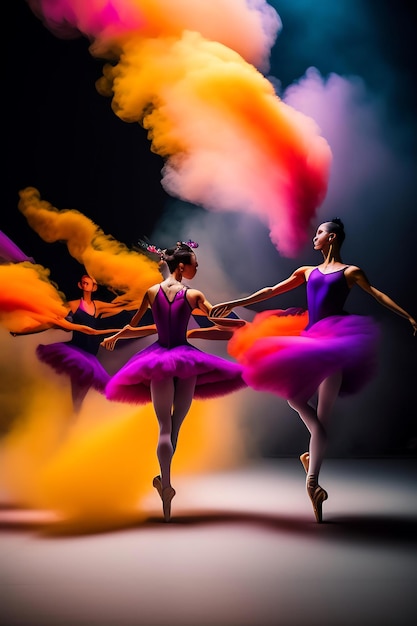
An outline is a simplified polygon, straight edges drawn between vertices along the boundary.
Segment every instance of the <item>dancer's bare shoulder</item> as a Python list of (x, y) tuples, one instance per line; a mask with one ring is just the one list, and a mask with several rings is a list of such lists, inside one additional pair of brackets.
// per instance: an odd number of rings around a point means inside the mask
[(317, 266), (312, 266), (308, 265), (310, 266), (301, 266), (294, 271), (293, 274), (294, 277), (301, 278), (306, 282), (307, 282), (309, 277), (311, 273)]

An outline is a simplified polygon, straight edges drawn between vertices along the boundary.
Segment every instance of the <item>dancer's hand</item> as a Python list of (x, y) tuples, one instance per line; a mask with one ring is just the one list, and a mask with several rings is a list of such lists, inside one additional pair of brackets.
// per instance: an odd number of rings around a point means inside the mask
[(110, 351), (113, 351), (118, 339), (119, 338), (115, 336), (111, 336), (104, 339), (100, 344), (103, 347)]
[(220, 303), (213, 306), (210, 312), (210, 318), (221, 318), (225, 317), (233, 310), (234, 306), (232, 303)]
[(235, 329), (235, 330), (248, 323), (244, 320), (239, 318), (219, 317), (213, 318), (211, 315), (207, 318), (212, 322), (219, 328), (227, 328), (232, 330)]

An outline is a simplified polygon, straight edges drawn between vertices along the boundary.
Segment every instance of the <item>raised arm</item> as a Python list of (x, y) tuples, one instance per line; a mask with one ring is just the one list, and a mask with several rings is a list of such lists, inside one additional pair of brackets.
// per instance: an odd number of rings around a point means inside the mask
[(155, 286), (149, 289), (146, 293), (138, 310), (131, 320), (130, 324), (126, 325), (123, 329), (119, 330), (113, 335), (104, 339), (101, 343), (102, 346), (109, 350), (113, 350), (116, 344), (119, 339), (138, 338), (157, 333), (156, 326), (152, 325), (137, 327), (138, 324), (151, 304), (151, 298), (154, 297), (155, 290)]
[(255, 292), (247, 297), (227, 302), (214, 305), (211, 310), (210, 316), (212, 319), (218, 317), (223, 317), (227, 315), (237, 306), (247, 306), (276, 296), (296, 288), (304, 283), (306, 271), (312, 268), (305, 266), (297, 269), (286, 279), (271, 287), (266, 287)]
[(417, 322), (410, 314), (391, 299), (388, 295), (372, 286), (369, 280), (363, 271), (358, 266), (350, 266), (345, 273), (349, 285), (352, 286), (356, 284), (376, 299), (379, 303), (400, 316), (408, 320), (413, 329), (413, 335), (415, 336), (417, 332)]

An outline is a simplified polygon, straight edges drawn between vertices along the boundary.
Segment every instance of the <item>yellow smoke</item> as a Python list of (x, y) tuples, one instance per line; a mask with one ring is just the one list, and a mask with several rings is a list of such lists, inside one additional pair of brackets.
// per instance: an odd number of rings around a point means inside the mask
[[(8, 409), (8, 418), (2, 425), (3, 436), (0, 442), (0, 493), (2, 500), (15, 505), (53, 512), (55, 521), (51, 524), (49, 520), (44, 532), (90, 532), (143, 522), (149, 514), (145, 499), (153, 491), (152, 478), (159, 473), (156, 451), (158, 430), (156, 418), (151, 405), (139, 407), (110, 402), (93, 390), (89, 393), (77, 418), (72, 414), (69, 381), (39, 366), (35, 353), (38, 338), (34, 335), (14, 338), (1, 330), (0, 339), (2, 350), (0, 367), (13, 371), (20, 370), (19, 384), (10, 388), (7, 379), (1, 389), (2, 406)], [(182, 428), (172, 470), (172, 480), (181, 475), (231, 467), (243, 462), (245, 454), (238, 418), (245, 393), (212, 400), (194, 402)], [(51, 341), (64, 331), (48, 331)], [(161, 504), (155, 491), (155, 504)]]
[(60, 210), (51, 205), (48, 201), (41, 199), (39, 191), (31, 186), (18, 192), (20, 197), (18, 208), (26, 218), (30, 226), (47, 242), (64, 241), (68, 248), (69, 253), (84, 266), (88, 274), (94, 278), (98, 283), (112, 288), (123, 293), (123, 300), (140, 303), (146, 290), (153, 284), (160, 282), (161, 278), (157, 262), (117, 241), (110, 235), (106, 235), (98, 225), (75, 209), (66, 209)]
[(43, 324), (53, 326), (57, 319), (67, 316), (68, 308), (65, 304), (65, 297), (49, 279), (49, 270), (41, 266), (26, 262), (21, 263), (0, 265), (0, 324), (10, 332), (28, 332)]

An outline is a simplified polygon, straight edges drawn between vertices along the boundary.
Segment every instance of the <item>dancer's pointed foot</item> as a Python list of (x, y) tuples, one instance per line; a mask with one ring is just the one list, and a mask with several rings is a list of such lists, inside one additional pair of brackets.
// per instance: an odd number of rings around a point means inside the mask
[(305, 452), (299, 457), (302, 464), (306, 473), (307, 474), (308, 474), (309, 464), (309, 452)]
[(176, 492), (172, 486), (168, 486), (162, 490), (162, 494), (163, 510), (164, 518), (166, 522), (170, 521), (171, 515), (171, 502), (173, 498), (176, 494)]
[(159, 475), (157, 476), (155, 476), (153, 480), (153, 486), (158, 492), (161, 499), (163, 498), (162, 493), (162, 487), (161, 476)]
[(324, 501), (328, 498), (327, 492), (318, 484), (316, 476), (312, 475), (307, 476), (307, 481), (306, 485), (308, 494), (312, 503), (313, 509), (317, 522), (320, 523), (322, 522), (322, 505)]

